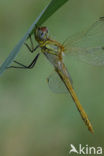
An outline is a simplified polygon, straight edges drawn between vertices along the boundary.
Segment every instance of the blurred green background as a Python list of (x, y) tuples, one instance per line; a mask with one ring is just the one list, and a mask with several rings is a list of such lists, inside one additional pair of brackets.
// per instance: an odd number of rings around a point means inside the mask
[[(104, 88), (103, 84), (104, 76), (104, 67), (96, 67), (83, 63), (76, 59), (69, 58), (69, 62), (67, 64), (73, 80), (75, 90), (79, 98), (93, 125), (95, 132), (93, 135), (88, 131), (81, 118), (69, 94), (68, 95), (52, 93), (47, 84), (46, 79), (53, 69), (52, 65), (47, 61), (45, 57), (41, 55), (34, 69), (30, 70), (18, 70), (12, 69), (5, 72), (0, 78), (0, 155), (3, 156), (51, 156), (65, 156), (69, 155), (70, 144), (74, 144), (77, 148), (80, 143), (84, 146), (87, 144), (95, 147), (104, 145), (104, 112), (103, 114), (104, 106)], [(1, 65), (11, 51), (25, 33), (36, 18), (47, 4), (50, 0), (32, 0), (28, 1), (22, 0), (11, 0), (7, 1), (1, 0), (0, 3), (0, 63)], [(71, 0), (66, 4), (43, 24), (49, 28), (52, 37), (57, 40), (62, 42), (70, 35), (80, 31), (87, 27), (95, 21), (101, 16), (104, 16), (104, 0)], [(24, 47), (20, 51), (27, 51)]]

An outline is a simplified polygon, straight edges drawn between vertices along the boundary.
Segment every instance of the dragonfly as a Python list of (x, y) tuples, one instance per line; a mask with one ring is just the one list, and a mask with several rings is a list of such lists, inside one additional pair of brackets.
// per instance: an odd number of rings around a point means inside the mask
[(62, 44), (56, 40), (52, 40), (49, 35), (48, 28), (44, 26), (40, 27), (37, 27), (35, 31), (34, 32), (34, 37), (38, 44), (34, 49), (34, 46), (33, 41), (31, 35), (29, 35), (31, 46), (26, 43), (25, 44), (29, 51), (32, 53), (38, 49), (39, 47), (41, 50), (41, 52), (37, 54), (30, 64), (27, 66), (19, 62), (15, 61), (13, 62), (19, 65), (17, 66), (11, 66), (7, 67), (9, 68), (32, 69), (35, 65), (40, 55), (42, 52), (45, 56), (53, 66), (54, 67), (54, 71), (47, 79), (48, 84), (50, 89), (55, 92), (69, 92), (79, 112), (89, 131), (92, 133), (94, 132), (92, 125), (76, 94), (74, 89), (72, 79), (63, 60), (63, 54), (69, 54), (69, 56), (77, 56), (84, 61), (91, 64), (96, 65), (103, 65), (104, 63), (104, 17), (101, 17), (91, 25), (88, 29), (81, 32), (65, 40)]

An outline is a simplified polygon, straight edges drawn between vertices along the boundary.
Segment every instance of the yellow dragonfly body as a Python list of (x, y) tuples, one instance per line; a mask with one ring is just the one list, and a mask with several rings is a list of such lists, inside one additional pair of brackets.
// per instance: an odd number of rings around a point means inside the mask
[[(80, 102), (72, 86), (71, 78), (70, 77), (66, 67), (63, 62), (63, 54), (65, 50), (64, 46), (58, 42), (50, 39), (48, 36), (48, 29), (45, 27), (39, 27), (41, 28), (37, 28), (35, 35), (35, 38), (39, 44), (40, 47), (42, 52), (53, 65), (56, 72), (70, 94), (75, 103), (78, 110), (79, 111), (82, 118), (90, 131), (93, 133), (93, 129), (91, 124), (88, 118), (88, 117), (80, 103)], [(48, 78), (48, 82), (50, 81)]]
[[(64, 63), (63, 62), (63, 55), (66, 51), (66, 47), (67, 45), (67, 50), (71, 57), (72, 56), (78, 56), (82, 60), (88, 63), (95, 65), (104, 65), (104, 17), (101, 17), (95, 22), (86, 30), (76, 35), (69, 38), (62, 44), (56, 41), (51, 39), (49, 36), (47, 27), (40, 27), (36, 28), (35, 33), (34, 31), (35, 38), (38, 43), (38, 47), (37, 45), (36, 48), (34, 48), (31, 36), (30, 34), (31, 47), (27, 44), (25, 43), (30, 52), (34, 52), (36, 49), (40, 47), (42, 52), (53, 66), (54, 66), (55, 71), (55, 75), (54, 76), (52, 75), (48, 78), (48, 82), (49, 86), (52, 90), (56, 92), (60, 92), (62, 90), (69, 92), (72, 98), (75, 103), (78, 110), (79, 111), (82, 118), (87, 126), (89, 130), (89, 131), (93, 133), (93, 129), (87, 115), (82, 107), (78, 98), (73, 88), (72, 81), (72, 80), (68, 71)], [(30, 65), (26, 66), (16, 61), (14, 61), (15, 63), (19, 65), (19, 67), (17, 66), (11, 66), (7, 68), (12, 68), (29, 69), (33, 68), (40, 54), (41, 53), (38, 53), (31, 63)], [(57, 84), (56, 84), (55, 80), (56, 78), (57, 80)]]

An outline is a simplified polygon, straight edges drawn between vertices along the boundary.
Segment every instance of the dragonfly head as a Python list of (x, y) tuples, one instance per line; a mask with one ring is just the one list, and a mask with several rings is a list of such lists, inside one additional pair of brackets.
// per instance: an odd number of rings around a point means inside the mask
[(48, 38), (48, 28), (46, 27), (39, 27), (36, 29), (35, 36), (36, 40), (39, 41), (46, 41)]

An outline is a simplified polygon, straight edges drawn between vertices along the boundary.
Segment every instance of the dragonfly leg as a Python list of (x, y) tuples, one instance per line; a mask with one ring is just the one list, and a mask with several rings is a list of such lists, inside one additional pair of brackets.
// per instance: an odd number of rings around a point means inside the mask
[(33, 41), (31, 35), (29, 35), (30, 43), (31, 43), (31, 47), (26, 43), (24, 43), (25, 45), (31, 53), (32, 53), (37, 50), (37, 49), (39, 46), (38, 44), (34, 49)]
[(19, 65), (21, 66), (10, 66), (6, 68), (9, 69), (7, 68), (12, 68), (25, 69), (32, 69), (35, 65), (40, 54), (39, 52), (28, 66), (27, 66), (19, 62), (15, 61), (13, 62)]

